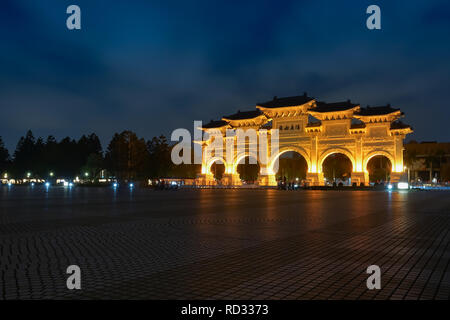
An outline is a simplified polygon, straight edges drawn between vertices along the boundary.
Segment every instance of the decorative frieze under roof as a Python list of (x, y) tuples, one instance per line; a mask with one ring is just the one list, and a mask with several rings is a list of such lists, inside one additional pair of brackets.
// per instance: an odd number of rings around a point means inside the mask
[(322, 131), (323, 127), (321, 122), (319, 121), (315, 122), (311, 122), (307, 123), (306, 128), (305, 126), (305, 131), (309, 133), (317, 132), (315, 133), (317, 133)]

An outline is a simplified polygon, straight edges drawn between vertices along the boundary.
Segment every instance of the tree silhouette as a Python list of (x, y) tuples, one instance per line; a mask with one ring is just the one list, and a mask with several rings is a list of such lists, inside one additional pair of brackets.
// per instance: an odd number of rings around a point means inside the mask
[(128, 131), (123, 131), (122, 133), (114, 135), (108, 146), (105, 158), (106, 163), (108, 168), (117, 178), (129, 180), (143, 178), (145, 170), (146, 164), (149, 160), (149, 156), (146, 144), (144, 139), (139, 139), (134, 132)]
[(1, 136), (0, 139), (0, 173), (2, 173), (7, 170), (9, 169), (10, 163), (10, 159), (9, 152), (5, 147), (5, 146)]
[(149, 155), (149, 162), (147, 167), (148, 169), (147, 171), (150, 177), (155, 178), (168, 177), (171, 173), (173, 168), (173, 164), (171, 160), (171, 148), (169, 145), (165, 136), (162, 135), (158, 137), (154, 137), (149, 141), (147, 143), (147, 147)]
[(34, 157), (35, 151), (35, 144), (36, 142), (33, 134), (31, 130), (28, 130), (25, 136), (21, 137), (17, 145), (16, 149), (14, 153), (14, 165), (13, 170), (16, 176), (20, 176), (25, 175), (25, 172), (35, 169)]
[(35, 138), (30, 130), (19, 140), (11, 162), (8, 151), (0, 137), (0, 170), (12, 170), (13, 175), (18, 179), (27, 177), (27, 173), (31, 173), (32, 177), (36, 178), (49, 179), (51, 171), (54, 177), (74, 178), (76, 176), (84, 176), (86, 172), (91, 179), (97, 179), (102, 169), (108, 169), (108, 173), (120, 179), (134, 180), (139, 179), (172, 177), (195, 178), (200, 169), (200, 165), (188, 164), (174, 165), (171, 160), (171, 151), (173, 146), (169, 145), (166, 137), (162, 135), (146, 142), (143, 138), (139, 138), (133, 131), (125, 131), (114, 134), (104, 156), (100, 140), (95, 133), (81, 136), (78, 141), (67, 136), (58, 142), (54, 136), (48, 136), (45, 141), (41, 137)]

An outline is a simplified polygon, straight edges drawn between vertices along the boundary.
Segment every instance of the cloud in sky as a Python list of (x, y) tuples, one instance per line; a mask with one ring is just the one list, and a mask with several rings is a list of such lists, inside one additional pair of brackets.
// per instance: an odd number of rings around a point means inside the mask
[(208, 121), (236, 111), (253, 108), (256, 102), (278, 96), (301, 94), (305, 91), (321, 100), (351, 99), (364, 105), (391, 104), (406, 112), (405, 121), (414, 126), (414, 139), (449, 141), (446, 123), (450, 115), (447, 94), (450, 70), (448, 36), (450, 29), (450, 5), (444, 1), (378, 2), (382, 12), (382, 31), (368, 31), (365, 26), (367, 1), (238, 1), (91, 1), (77, 0), (82, 12), (82, 31), (70, 31), (65, 28), (66, 7), (73, 2), (52, 0), (5, 0), (0, 6), (0, 29), (3, 33), (0, 48), (0, 116), (4, 121), (0, 132), (11, 151), (20, 136), (29, 128), (37, 135), (53, 134), (59, 138), (69, 135), (75, 137), (93, 131), (99, 134), (105, 146), (114, 132), (130, 129), (147, 138), (181, 127), (191, 128), (193, 119)]

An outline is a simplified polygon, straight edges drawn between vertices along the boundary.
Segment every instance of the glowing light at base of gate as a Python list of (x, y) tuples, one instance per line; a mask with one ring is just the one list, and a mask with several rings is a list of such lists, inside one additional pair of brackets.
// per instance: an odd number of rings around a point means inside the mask
[(362, 164), (358, 162), (356, 165), (356, 171), (358, 172), (362, 172), (363, 171), (362, 166)]
[(403, 189), (401, 190), (409, 189), (409, 184), (406, 182), (399, 182), (398, 185), (398, 189)]
[(318, 173), (316, 164), (312, 164), (311, 167), (310, 171), (308, 172), (313, 173)]

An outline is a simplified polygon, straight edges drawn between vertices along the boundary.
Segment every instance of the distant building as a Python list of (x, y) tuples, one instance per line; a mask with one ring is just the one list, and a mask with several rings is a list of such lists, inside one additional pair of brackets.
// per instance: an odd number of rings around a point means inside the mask
[(415, 182), (450, 182), (450, 143), (439, 143), (435, 141), (427, 141), (421, 142), (411, 141), (405, 145), (405, 153), (404, 157), (407, 168), (409, 172), (410, 181)]

